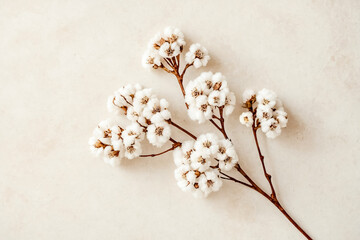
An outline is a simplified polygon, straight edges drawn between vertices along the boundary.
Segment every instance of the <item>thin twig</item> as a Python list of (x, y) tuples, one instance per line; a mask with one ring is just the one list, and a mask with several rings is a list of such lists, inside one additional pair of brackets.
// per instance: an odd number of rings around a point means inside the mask
[(254, 188), (253, 186), (244, 182), (234, 178), (220, 171), (220, 175), (221, 174), (227, 177), (228, 178), (225, 178), (221, 177), (224, 179), (230, 180), (241, 184), (245, 186), (250, 188)]
[(271, 190), (271, 197), (275, 199), (276, 199), (276, 194), (275, 189), (272, 183), (271, 176), (267, 171), (266, 168), (264, 160), (264, 157), (261, 152), (257, 137), (257, 131), (255, 129), (254, 123), (252, 129), (252, 130), (254, 138), (257, 148), (257, 149), (262, 166), (263, 171), (266, 178), (269, 183)]
[(168, 121), (169, 125), (170, 124), (182, 131), (191, 137), (196, 140), (197, 138), (197, 137), (182, 127), (175, 123), (170, 119)]
[(175, 142), (177, 143), (174, 143), (172, 147), (162, 152), (154, 154), (150, 154), (140, 155), (140, 157), (153, 157), (161, 155), (173, 150), (176, 149), (176, 148), (181, 146), (181, 143), (179, 142)]
[(223, 107), (221, 107), (219, 108), (220, 120), (222, 131), (223, 134), (226, 139), (229, 139), (226, 132), (225, 127), (225, 121), (223, 115)]
[(184, 75), (188, 68), (194, 64), (192, 62), (191, 64), (187, 64), (184, 69), (181, 75), (180, 76), (182, 79)]

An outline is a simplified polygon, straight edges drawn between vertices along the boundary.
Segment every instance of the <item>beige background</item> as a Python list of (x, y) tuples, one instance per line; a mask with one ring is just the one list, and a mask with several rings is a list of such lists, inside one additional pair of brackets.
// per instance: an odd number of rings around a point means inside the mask
[[(209, 50), (212, 60), (206, 68), (199, 70), (191, 69), (185, 80), (196, 77), (202, 70), (222, 71), (239, 98), (246, 87), (258, 88), (266, 87), (275, 90), (284, 102), (290, 118), (288, 127), (280, 137), (272, 141), (260, 136), (260, 142), (281, 201), (298, 222), (316, 239), (357, 239), (359, 235), (360, 185), (359, 148), (360, 58), (360, 0), (317, 1), (119, 1), (24, 1), (2, 0), (0, 4), (0, 147), (0, 239), (269, 239), (303, 239), (294, 227), (260, 195), (233, 183), (226, 182), (221, 191), (204, 200), (198, 200), (179, 190), (173, 177), (174, 166), (171, 154), (155, 159), (138, 159), (126, 162), (119, 168), (112, 168), (90, 154), (87, 141), (98, 121), (110, 116), (106, 109), (106, 97), (123, 84), (139, 82), (154, 89), (158, 95), (169, 99), (174, 119), (198, 134), (213, 129), (209, 124), (198, 126), (187, 118), (179, 90), (173, 77), (159, 71), (149, 72), (141, 67), (141, 56), (150, 38), (167, 25), (174, 25), (182, 29), (188, 43), (200, 42)], [(262, 186), (267, 187), (262, 174), (250, 130), (240, 125), (237, 118), (242, 110), (238, 107), (228, 120), (227, 125), (244, 167)], [(145, 147), (144, 152), (148, 153), (160, 150)], [(175, 132), (178, 139), (187, 139), (181, 133)]]

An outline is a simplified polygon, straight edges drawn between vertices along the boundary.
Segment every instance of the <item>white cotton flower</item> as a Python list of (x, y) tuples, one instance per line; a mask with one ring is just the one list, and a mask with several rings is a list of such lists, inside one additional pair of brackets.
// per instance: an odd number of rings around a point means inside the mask
[(186, 43), (184, 39), (184, 35), (178, 28), (172, 27), (171, 26), (166, 28), (165, 28), (164, 32), (164, 36), (165, 40), (169, 42), (171, 44), (175, 43), (179, 46), (181, 47), (185, 45)]
[(142, 64), (144, 68), (153, 68), (155, 69), (161, 66), (161, 58), (158, 52), (153, 50), (147, 50), (144, 54), (142, 58)]
[(141, 126), (140, 125), (136, 123), (132, 123), (131, 125), (127, 126), (123, 132), (122, 132), (121, 136), (123, 140), (123, 142), (126, 147), (131, 145), (135, 143), (136, 141), (140, 141), (143, 140), (144, 136), (143, 130)]
[(107, 106), (109, 112), (113, 112), (113, 113), (121, 115), (125, 115), (127, 114), (127, 110), (129, 106), (129, 105), (119, 94), (118, 96), (115, 92), (115, 95), (112, 95), (108, 97)]
[(161, 121), (161, 119), (165, 120), (169, 120), (171, 118), (171, 114), (170, 113), (167, 109), (168, 105), (168, 102), (164, 99), (159, 100), (158, 98), (154, 98), (150, 99), (143, 111), (143, 116), (150, 120), (152, 122), (157, 122)]
[(195, 172), (192, 170), (191, 170), (190, 166), (186, 165), (181, 165), (174, 171), (175, 179), (177, 180), (177, 184), (183, 192), (192, 192), (195, 190), (195, 186), (198, 186)]
[(261, 130), (265, 133), (268, 138), (272, 138), (272, 139), (280, 135), (281, 133), (281, 128), (277, 121), (275, 119), (271, 118), (271, 119), (261, 122)]
[(242, 98), (243, 96), (243, 103), (245, 103), (251, 99), (253, 98), (256, 99), (256, 95), (254, 91), (255, 90), (250, 89), (246, 89), (243, 93)]
[(227, 94), (223, 91), (219, 91), (215, 90), (210, 93), (208, 98), (208, 102), (211, 106), (220, 107), (225, 105), (226, 95)]
[(201, 172), (205, 171), (210, 168), (211, 162), (208, 154), (202, 151), (194, 151), (191, 155), (191, 166), (192, 168)]
[(234, 93), (233, 92), (229, 92), (226, 97), (224, 110), (224, 114), (227, 116), (229, 115), (233, 112), (235, 104), (236, 104), (236, 98)]
[(133, 103), (134, 108), (139, 108), (137, 109), (142, 110), (147, 104), (150, 100), (151, 98), (155, 97), (152, 92), (152, 89), (148, 88), (147, 89), (143, 89), (139, 91), (136, 92), (134, 96)]
[(260, 105), (257, 107), (256, 114), (257, 120), (258, 118), (260, 122), (268, 120), (273, 116), (273, 112), (271, 108), (268, 107), (268, 105)]
[[(208, 97), (204, 95), (200, 95), (196, 100), (196, 102), (195, 106), (203, 115), (205, 119), (209, 119), (213, 116), (212, 115), (213, 112), (211, 107), (208, 103)], [(201, 119), (196, 119), (200, 122), (198, 123), (201, 123)]]
[(93, 132), (93, 136), (89, 139), (89, 143), (91, 151), (96, 155), (98, 156), (103, 153), (106, 147), (111, 146), (111, 142), (112, 134), (111, 128), (112, 128), (118, 124), (120, 122), (116, 119), (108, 119), (100, 122)]
[(215, 156), (218, 161), (219, 159), (219, 168), (224, 171), (229, 171), (234, 167), (237, 162), (238, 164), (238, 157), (236, 153), (235, 149), (231, 141), (227, 139), (223, 139), (219, 141), (218, 142), (218, 150)]
[(275, 93), (273, 91), (263, 88), (265, 89), (263, 89), (257, 93), (256, 98), (257, 102), (262, 105), (268, 106), (271, 108), (273, 108), (275, 106), (277, 97)]
[(186, 93), (185, 98), (185, 102), (190, 105), (195, 105), (196, 99), (198, 97), (202, 95), (203, 95), (203, 89), (205, 86), (205, 85), (198, 81), (194, 80), (195, 81), (190, 81), (186, 87), (185, 91)]
[(191, 120), (196, 121), (198, 121), (198, 123), (202, 123), (206, 121), (206, 119), (202, 111), (201, 111), (195, 106), (189, 106), (188, 112), (188, 116), (189, 116)]
[(134, 96), (136, 92), (142, 89), (141, 85), (137, 84), (133, 85), (131, 84), (127, 84), (129, 85), (124, 86), (116, 91), (113, 95), (111, 95), (108, 99), (107, 105), (110, 112), (114, 112), (121, 115), (126, 115), (127, 113), (128, 108), (132, 105)]
[(123, 152), (112, 149), (114, 148), (108, 147), (104, 149), (104, 162), (111, 165), (111, 166), (115, 166), (119, 165), (123, 156)]
[(182, 148), (176, 148), (173, 152), (173, 157), (175, 165), (178, 167), (184, 164), (188, 164), (185, 161), (184, 155), (181, 149)]
[(161, 122), (159, 123), (155, 123), (148, 126), (147, 131), (147, 135), (146, 133), (147, 138), (151, 144), (157, 147), (160, 147), (164, 145), (169, 139), (171, 135), (171, 130), (169, 124), (165, 122)]
[(125, 146), (124, 151), (124, 156), (129, 159), (133, 159), (137, 157), (141, 154), (142, 150), (141, 145), (139, 141), (135, 141), (134, 143), (128, 146)]
[(287, 114), (285, 111), (279, 110), (275, 110), (273, 116), (274, 114), (274, 117), (278, 122), (281, 128), (283, 128), (287, 126), (288, 119)]
[(198, 137), (194, 145), (194, 149), (197, 151), (198, 151), (203, 154), (208, 155), (214, 154), (218, 151), (218, 147), (217, 142), (218, 142), (218, 138), (215, 134), (211, 133), (206, 133), (208, 134), (203, 134)]
[(148, 49), (154, 51), (160, 50), (159, 49), (161, 45), (164, 41), (163, 36), (161, 33), (157, 33), (152, 39), (151, 38), (148, 44)]
[(193, 148), (194, 142), (195, 141), (186, 141), (184, 142), (183, 142), (180, 148), (175, 149), (173, 155), (175, 164), (179, 167), (179, 166), (184, 164), (186, 165), (190, 165), (191, 163), (191, 155), (194, 150)]
[(135, 122), (141, 117), (141, 111), (137, 111), (134, 107), (129, 107), (127, 111), (126, 117), (130, 120), (130, 121)]
[(222, 184), (222, 180), (220, 179), (218, 170), (209, 170), (211, 171), (206, 171), (205, 174), (201, 175), (199, 181), (199, 186), (202, 192), (204, 193), (205, 197), (209, 195), (211, 192), (215, 192), (219, 190), (221, 188)]
[(200, 45), (201, 44), (195, 43), (197, 44), (192, 44), (190, 47), (189, 52), (187, 52), (185, 56), (185, 60), (187, 64), (193, 64), (195, 68), (198, 68), (202, 66), (206, 66), (209, 60), (210, 60), (210, 55), (209, 57), (207, 49)]
[(93, 137), (90, 138), (88, 144), (89, 142), (90, 149), (92, 153), (96, 156), (100, 156), (104, 151), (104, 150), (107, 146), (107, 145), (100, 142), (98, 138), (93, 136)]
[(248, 111), (249, 112), (244, 112), (241, 114), (239, 119), (241, 124), (243, 124), (247, 126), (247, 127), (251, 127), (253, 125), (254, 119), (253, 120), (253, 115), (252, 113)]
[(97, 156), (102, 155), (106, 163), (109, 163), (114, 166), (118, 164), (121, 160), (124, 154), (121, 136), (122, 129), (119, 125), (119, 119), (109, 119), (107, 120), (101, 121), (98, 125), (94, 130), (93, 135), (89, 140), (89, 144), (92, 152)]
[(180, 46), (175, 42), (171, 44), (168, 42), (166, 42), (162, 44), (159, 50), (159, 55), (165, 58), (170, 58), (175, 57), (180, 54)]

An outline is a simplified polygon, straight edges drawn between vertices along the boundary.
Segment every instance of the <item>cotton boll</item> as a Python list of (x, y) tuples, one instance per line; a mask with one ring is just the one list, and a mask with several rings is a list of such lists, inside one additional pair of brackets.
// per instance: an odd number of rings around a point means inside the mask
[(206, 171), (204, 175), (203, 174), (199, 180), (199, 185), (201, 190), (204, 194), (206, 196), (212, 192), (217, 191), (221, 188), (222, 184), (222, 180), (219, 178), (219, 174), (218, 171), (214, 170), (210, 170), (212, 171)]
[(183, 153), (181, 149), (179, 148), (178, 148), (174, 150), (173, 155), (174, 162), (177, 167), (181, 166), (182, 165), (185, 163), (185, 158)]
[(181, 47), (185, 45), (186, 43), (184, 39), (184, 35), (178, 28), (172, 27), (166, 27), (164, 31), (164, 37), (166, 40), (167, 41), (171, 43), (175, 43)]
[(253, 119), (253, 115), (252, 113), (248, 111), (249, 112), (245, 112), (241, 114), (239, 119), (241, 124), (248, 126), (246, 127), (250, 127), (252, 126), (254, 121)]
[(162, 44), (159, 50), (159, 55), (165, 58), (170, 58), (175, 57), (180, 54), (180, 46), (175, 42), (171, 44), (167, 42), (163, 43), (165, 44)]
[(198, 68), (202, 66), (206, 66), (209, 60), (210, 60), (210, 56), (208, 55), (208, 51), (203, 47), (200, 44), (196, 43), (197, 44), (192, 44), (189, 49), (189, 52), (186, 53), (185, 58), (185, 62), (188, 64), (193, 64), (195, 68)]
[(155, 69), (161, 66), (161, 58), (157, 51), (155, 51), (151, 49), (152, 50), (148, 50), (143, 54), (142, 61), (142, 66), (147, 69)]
[(238, 158), (236, 154), (234, 156), (230, 156), (228, 155), (224, 160), (220, 161), (219, 162), (219, 168), (224, 171), (230, 171), (234, 167), (237, 162), (238, 164)]
[(143, 140), (143, 131), (141, 127), (136, 123), (134, 123), (124, 128), (126, 129), (122, 132), (121, 136), (123, 140), (123, 142), (126, 147), (129, 146), (130, 146), (139, 140), (139, 141)]
[(212, 92), (209, 95), (208, 99), (208, 103), (212, 106), (219, 107), (225, 105), (226, 95), (224, 92), (216, 91), (216, 90)]
[(270, 119), (262, 122), (261, 123), (261, 130), (265, 133), (267, 137), (272, 138), (272, 139), (280, 135), (281, 131), (281, 128), (277, 121), (273, 118)]
[(171, 114), (169, 110), (165, 109), (166, 110), (162, 110), (160, 113), (163, 119), (165, 120), (169, 120), (171, 118)]
[(192, 153), (191, 158), (191, 166), (192, 168), (201, 172), (205, 171), (209, 168), (211, 163), (210, 159), (207, 159), (209, 156), (205, 154), (204, 153), (199, 151), (196, 151)]
[(157, 113), (153, 115), (150, 119), (151, 122), (155, 124), (156, 123), (162, 123), (164, 120), (163, 116), (159, 113)]
[(122, 156), (122, 152), (114, 150), (112, 147), (106, 147), (104, 150), (104, 162), (109, 164), (113, 166), (115, 166), (119, 164), (121, 160)]
[(125, 154), (124, 152), (125, 157), (129, 159), (133, 159), (137, 157), (141, 154), (142, 150), (140, 143), (137, 141), (135, 141), (132, 145), (125, 147)]
[[(109, 148), (113, 150), (112, 144), (112, 140), (113, 134), (112, 130), (114, 127), (118, 127), (119, 121), (118, 119), (108, 119), (100, 122), (93, 132), (93, 136), (89, 139), (89, 143), (91, 151), (96, 155), (98, 156), (104, 154), (105, 154), (105, 150)], [(111, 150), (106, 150), (109, 151)]]
[(281, 133), (281, 129), (279, 125), (276, 125), (275, 127), (270, 130), (271, 131), (266, 132), (266, 136), (269, 138), (273, 139), (280, 135)]
[(163, 35), (160, 33), (158, 33), (149, 41), (148, 48), (153, 51), (157, 51), (159, 48), (161, 44), (161, 42), (160, 44), (162, 37), (163, 39)]
[(153, 96), (152, 89), (146, 88), (148, 89), (142, 89), (141, 91), (137, 91), (135, 94), (134, 98), (133, 103), (134, 108), (140, 109), (142, 110), (147, 104)]
[(235, 104), (236, 104), (236, 98), (234, 93), (232, 92), (230, 92), (226, 97), (224, 110), (224, 114), (227, 116), (231, 114), (233, 112)]
[(256, 116), (259, 120), (260, 122), (268, 120), (273, 116), (273, 112), (271, 108), (268, 107), (268, 105), (259, 105), (256, 111)]
[(227, 139), (223, 139), (219, 141), (218, 142), (218, 151), (215, 156), (219, 161), (219, 168), (224, 171), (230, 171), (235, 165), (238, 161), (238, 157), (236, 153), (235, 149), (231, 141)]
[(171, 135), (171, 130), (168, 123), (163, 122), (159, 122), (161, 123), (157, 123), (149, 125), (147, 129), (147, 138), (151, 144), (152, 144), (157, 147), (160, 147), (164, 145), (169, 139)]
[(189, 106), (188, 112), (188, 116), (189, 116), (191, 120), (198, 121), (200, 123), (206, 122), (204, 121), (206, 120), (203, 113), (195, 106)]
[(258, 103), (262, 105), (266, 105), (272, 108), (275, 106), (277, 97), (275, 93), (273, 91), (263, 88), (265, 89), (263, 89), (257, 93), (256, 99)]
[(254, 91), (255, 90), (250, 89), (246, 89), (243, 93), (242, 97), (243, 99), (243, 103), (245, 103), (250, 100), (253, 99), (257, 98), (256, 97), (256, 95)]
[(134, 107), (132, 107), (128, 108), (128, 109), (126, 117), (131, 121), (134, 122), (138, 120), (141, 115), (141, 112), (137, 112)]
[(206, 134), (200, 135), (194, 145), (194, 149), (197, 151), (199, 151), (203, 154), (209, 155), (214, 154), (218, 151), (218, 144), (217, 146), (218, 139), (216, 135), (212, 133), (208, 133)]
[(190, 171), (191, 170), (190, 166), (186, 165), (183, 165), (179, 166), (179, 167), (175, 169), (174, 174), (176, 180), (178, 181), (186, 179), (186, 173)]
[[(284, 108), (280, 108), (280, 109), (275, 111), (274, 112), (273, 116), (278, 122), (281, 128), (283, 128), (287, 126), (288, 119), (287, 114), (283, 109)], [(279, 110), (281, 109), (282, 109), (283, 110)]]
[(160, 99), (160, 104), (161, 108), (166, 109), (169, 107), (169, 102), (165, 99)]

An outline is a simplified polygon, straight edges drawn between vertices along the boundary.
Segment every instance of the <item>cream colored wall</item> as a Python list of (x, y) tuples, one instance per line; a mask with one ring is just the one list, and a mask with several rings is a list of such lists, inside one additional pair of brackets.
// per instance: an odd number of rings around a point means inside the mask
[[(204, 70), (221, 71), (227, 78), (238, 99), (245, 88), (270, 88), (277, 92), (289, 113), (289, 126), (276, 141), (259, 137), (269, 170), (274, 176), (274, 183), (284, 205), (299, 223), (316, 239), (355, 239), (359, 237), (360, 183), (359, 161), (360, 41), (360, 2), (356, 0), (320, 1), (114, 1), (25, 1), (3, 0), (0, 7), (0, 147), (0, 239), (6, 239), (239, 239), (303, 239), (292, 225), (259, 195), (233, 183), (227, 182), (219, 192), (204, 200), (198, 200), (179, 190), (173, 177), (174, 166), (171, 154), (154, 159), (138, 159), (124, 162), (121, 168), (112, 168), (90, 154), (87, 141), (98, 121), (110, 116), (106, 109), (106, 97), (123, 84), (138, 82), (153, 88), (158, 95), (169, 99), (174, 119), (198, 134), (214, 128), (206, 124), (199, 126), (187, 118), (179, 90), (174, 79), (162, 72), (148, 72), (142, 68), (140, 61), (149, 39), (168, 25), (175, 25), (184, 31), (188, 43), (200, 42), (209, 50), (212, 60)], [(265, 187), (254, 143), (249, 129), (239, 125), (238, 118), (241, 111), (239, 106), (228, 120), (227, 125), (244, 167)], [(201, 71), (192, 69), (185, 80), (196, 77)], [(154, 151), (147, 146), (143, 152), (148, 153)], [(177, 132), (178, 139), (187, 139)]]

